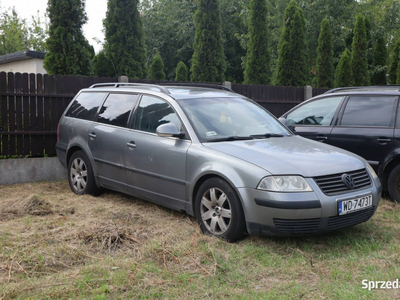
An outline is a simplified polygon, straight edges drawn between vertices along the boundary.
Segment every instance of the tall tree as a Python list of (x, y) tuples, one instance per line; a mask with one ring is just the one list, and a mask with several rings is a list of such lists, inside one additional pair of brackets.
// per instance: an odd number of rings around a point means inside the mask
[(46, 45), (45, 41), (47, 37), (45, 30), (45, 25), (39, 16), (36, 17), (32, 16), (30, 25), (25, 19), (19, 17), (15, 9), (11, 9), (0, 14), (0, 55), (26, 50), (33, 50), (42, 52), (46, 52)]
[(305, 20), (303, 12), (301, 8), (299, 8), (295, 0), (291, 0), (289, 4), (285, 10), (283, 30), (281, 36), (279, 44), (276, 81), (276, 85), (287, 86), (303, 86), (307, 83), (308, 76), (307, 49), (305, 37)]
[(383, 37), (381, 35), (377, 40), (374, 46), (373, 53), (373, 66), (371, 80), (371, 84), (374, 85), (386, 85), (387, 82), (386, 77), (387, 66), (386, 64), (387, 58), (387, 54), (386, 43)]
[(175, 81), (188, 81), (188, 69), (184, 62), (180, 61), (177, 66), (176, 70), (176, 74)]
[[(399, 60), (396, 74), (397, 75), (397, 79), (396, 84), (400, 84), (400, 58)], [(400, 57), (400, 52), (399, 55)]]
[(102, 50), (94, 57), (93, 62), (93, 75), (101, 77), (112, 77), (116, 76), (116, 74), (113, 66), (111, 62), (108, 58), (104, 50)]
[(49, 0), (47, 11), (50, 22), (49, 27), (49, 36), (46, 42), (48, 51), (45, 57), (44, 66), (48, 73), (53, 74), (76, 75), (90, 75), (91, 58), (90, 49), (88, 49), (88, 43), (83, 34), (82, 27), (87, 21), (87, 17), (85, 11), (85, 2), (81, 0)]
[(224, 55), (221, 24), (221, 16), (219, 4), (219, 0), (199, 0), (197, 10), (195, 14), (195, 23), (196, 30), (194, 43), (193, 47), (194, 51), (192, 59), (191, 76), (191, 81), (198, 82), (221, 82), (225, 80), (225, 75), (226, 63)]
[(325, 18), (321, 24), (321, 30), (318, 41), (316, 67), (316, 83), (318, 87), (330, 88), (333, 87), (334, 79), (333, 54), (332, 34), (328, 18)]
[(248, 45), (246, 60), (246, 67), (244, 73), (244, 84), (262, 84), (267, 85), (270, 81), (270, 63), (269, 65), (270, 58), (268, 44), (268, 37), (269, 39), (267, 19), (268, 13), (266, 0), (252, 0), (250, 3), (250, 16), (249, 33), (250, 37)]
[(367, 36), (365, 24), (365, 19), (360, 13), (356, 18), (352, 47), (352, 51), (351, 66), (352, 71), (354, 80), (354, 85), (359, 86), (363, 86), (368, 85), (370, 81), (369, 76), (368, 68), (367, 49)]
[(335, 73), (335, 87), (346, 87), (353, 86), (354, 84), (352, 71), (351, 66), (351, 54), (347, 47), (341, 57), (337, 66)]
[(146, 56), (144, 41), (144, 37), (140, 15), (138, 9), (139, 0), (109, 0), (106, 16), (103, 22), (105, 29), (105, 50), (113, 65), (118, 76), (125, 75), (132, 78), (139, 78), (143, 79), (147, 77)]
[(394, 48), (392, 57), (389, 71), (389, 75), (390, 83), (392, 84), (396, 84), (397, 82), (397, 71), (400, 60), (400, 38), (396, 43)]
[(166, 77), (164, 70), (164, 64), (162, 59), (159, 53), (158, 53), (154, 56), (153, 61), (150, 70), (150, 79), (159, 80), (164, 80)]

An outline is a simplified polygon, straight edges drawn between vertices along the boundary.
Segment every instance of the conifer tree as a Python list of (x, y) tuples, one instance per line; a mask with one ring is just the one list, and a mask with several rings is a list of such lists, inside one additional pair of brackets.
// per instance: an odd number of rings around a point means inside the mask
[(317, 53), (316, 68), (316, 83), (318, 87), (325, 88), (329, 88), (333, 87), (334, 81), (333, 53), (332, 34), (328, 18), (325, 18), (321, 24), (321, 30), (318, 41)]
[(115, 72), (114, 68), (111, 62), (106, 55), (105, 51), (103, 50), (102, 50), (94, 57), (93, 62), (93, 73), (95, 76), (104, 77), (112, 77), (117, 76)]
[(166, 76), (165, 72), (164, 71), (164, 64), (161, 55), (158, 53), (154, 56), (153, 61), (150, 70), (150, 79), (159, 80), (164, 80)]
[(387, 66), (386, 65), (387, 57), (387, 53), (386, 44), (384, 38), (380, 36), (377, 40), (374, 46), (373, 53), (373, 67), (371, 80), (371, 84), (374, 85), (386, 85), (387, 82), (386, 77)]
[(198, 7), (194, 17), (195, 19), (195, 38), (193, 48), (194, 52), (192, 57), (191, 76), (191, 81), (198, 82), (222, 82), (226, 79), (224, 74), (226, 67), (226, 63), (224, 53), (222, 37), (221, 16), (219, 2), (219, 0), (198, 0)]
[(139, 78), (144, 79), (147, 77), (146, 56), (144, 44), (144, 36), (138, 6), (139, 0), (109, 0), (106, 17), (103, 22), (105, 29), (105, 50), (109, 57), (113, 65), (118, 76), (125, 75), (131, 78)]
[(354, 81), (354, 86), (364, 86), (369, 85), (370, 80), (368, 70), (367, 47), (367, 36), (365, 24), (365, 20), (363, 16), (359, 14), (356, 18), (352, 47), (351, 67), (353, 75)]
[(91, 63), (91, 49), (87, 46), (89, 45), (82, 32), (82, 27), (87, 21), (87, 17), (85, 11), (85, 4), (84, 0), (49, 0), (47, 9), (49, 20), (49, 36), (46, 42), (48, 51), (45, 57), (44, 63), (44, 67), (49, 74), (74, 75), (89, 75), (91, 71), (90, 69)]
[[(398, 66), (396, 74), (397, 75), (397, 79), (396, 84), (400, 84), (400, 60), (399, 58)], [(399, 55), (400, 57), (400, 52)]]
[(285, 11), (284, 16), (283, 30), (280, 39), (278, 53), (276, 84), (283, 86), (304, 86), (308, 78), (307, 57), (307, 48), (305, 38), (305, 20), (303, 11), (297, 4), (295, 0), (291, 0)]
[(244, 73), (244, 84), (261, 84), (265, 85), (270, 83), (270, 58), (268, 46), (268, 30), (267, 21), (268, 13), (266, 0), (251, 0), (250, 5), (249, 41), (246, 59), (246, 67)]
[(347, 47), (341, 57), (337, 66), (335, 73), (335, 87), (346, 87), (353, 86), (354, 84), (352, 71), (351, 66), (351, 54)]
[(397, 77), (397, 71), (400, 60), (400, 40), (395, 44), (394, 51), (392, 57), (389, 71), (389, 75), (390, 83), (392, 84), (396, 84), (398, 78)]
[(188, 81), (188, 69), (184, 62), (180, 61), (177, 66), (176, 70), (176, 74), (175, 81)]

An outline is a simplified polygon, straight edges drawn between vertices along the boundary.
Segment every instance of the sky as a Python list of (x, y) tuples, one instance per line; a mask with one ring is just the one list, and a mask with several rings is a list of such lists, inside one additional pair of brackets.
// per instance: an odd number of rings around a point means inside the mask
[[(93, 38), (99, 39), (102, 43), (104, 40), (103, 27), (102, 20), (106, 17), (107, 4), (107, 0), (86, 0), (86, 13), (88, 18), (88, 22), (83, 26), (83, 31), (85, 36), (89, 42), (95, 48), (96, 54), (102, 47), (102, 45), (95, 42)], [(14, 7), (20, 18), (25, 18), (29, 23), (32, 15), (37, 15), (37, 11), (39, 10), (39, 14), (43, 21), (43, 17), (46, 11), (47, 5), (48, 0), (0, 0), (1, 6), (1, 13), (9, 8)]]

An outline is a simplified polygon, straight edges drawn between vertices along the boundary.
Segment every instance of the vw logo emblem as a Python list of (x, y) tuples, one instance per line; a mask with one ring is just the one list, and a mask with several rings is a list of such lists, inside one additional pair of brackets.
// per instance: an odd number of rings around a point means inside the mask
[(353, 189), (355, 187), (355, 183), (351, 175), (347, 174), (343, 174), (342, 177), (342, 179), (343, 183), (351, 189)]

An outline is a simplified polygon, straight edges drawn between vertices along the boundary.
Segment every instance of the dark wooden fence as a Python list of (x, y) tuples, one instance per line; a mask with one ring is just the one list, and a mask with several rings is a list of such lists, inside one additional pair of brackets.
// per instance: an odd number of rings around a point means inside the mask
[[(0, 157), (19, 157), (28, 156), (39, 157), (47, 155), (51, 156), (56, 154), (55, 147), (58, 121), (63, 112), (74, 96), (80, 89), (88, 87), (95, 83), (118, 82), (117, 78), (73, 76), (9, 73), (0, 72)], [(288, 110), (304, 100), (304, 87), (287, 87), (265, 86), (232, 84), (232, 89), (236, 92), (244, 95), (258, 102), (278, 117)], [(145, 83), (156, 83), (168, 84), (168, 81), (148, 80), (135, 80), (131, 79), (130, 82)], [(323, 93), (327, 89), (318, 89), (317, 93)]]

